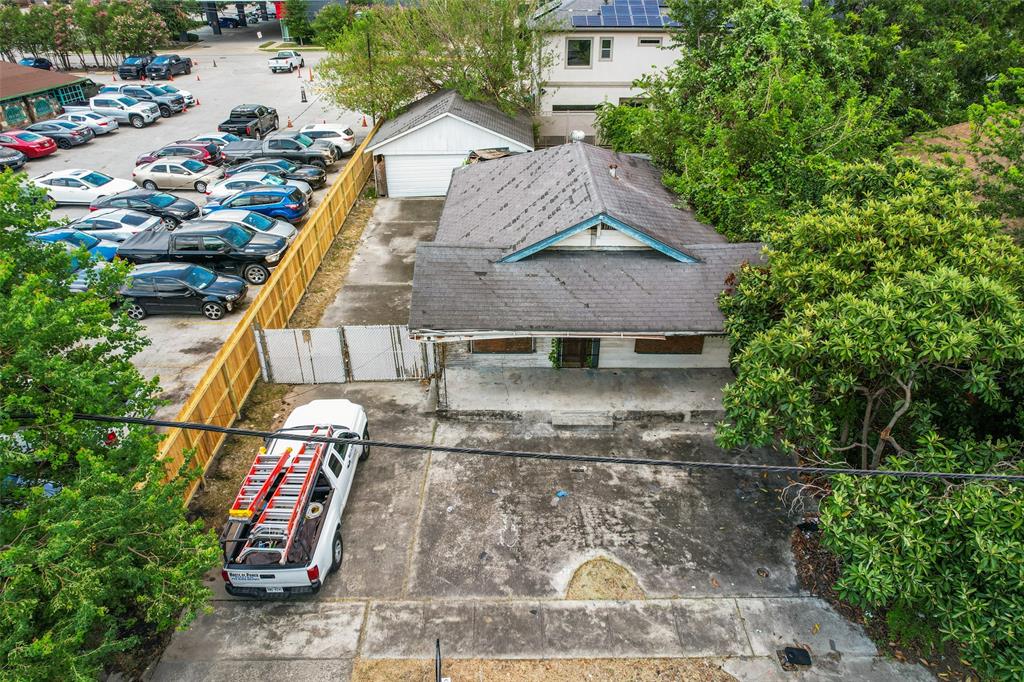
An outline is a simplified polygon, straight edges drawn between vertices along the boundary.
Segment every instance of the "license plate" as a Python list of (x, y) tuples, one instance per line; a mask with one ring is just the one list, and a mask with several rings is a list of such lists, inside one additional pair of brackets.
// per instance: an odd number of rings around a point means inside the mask
[(283, 593), (283, 587), (266, 587), (267, 594), (268, 593)]

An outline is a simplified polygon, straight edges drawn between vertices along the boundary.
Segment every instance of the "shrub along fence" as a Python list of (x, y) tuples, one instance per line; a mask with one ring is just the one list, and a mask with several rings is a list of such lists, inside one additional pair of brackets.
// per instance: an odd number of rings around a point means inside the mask
[[(267, 329), (284, 328), (331, 245), (372, 170), (372, 157), (364, 152), (377, 127), (353, 154), (349, 162), (313, 213), (268, 281), (261, 289), (211, 363), (177, 416), (177, 420), (231, 427), (239, 416), (241, 408), (261, 373), (255, 339), (252, 330), (254, 325)], [(165, 462), (168, 479), (175, 476), (186, 459), (187, 452), (194, 449), (196, 465), (205, 472), (227, 436), (223, 434), (170, 429), (161, 444), (160, 456)], [(199, 484), (199, 479), (187, 489), (186, 503), (190, 500)]]

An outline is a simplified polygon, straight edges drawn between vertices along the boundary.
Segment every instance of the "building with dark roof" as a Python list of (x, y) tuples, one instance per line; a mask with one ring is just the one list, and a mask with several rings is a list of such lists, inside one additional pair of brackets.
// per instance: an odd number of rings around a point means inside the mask
[(89, 78), (24, 66), (0, 61), (0, 125), (1, 129), (17, 128), (54, 117), (62, 112), (62, 105), (83, 99), (96, 92), (97, 86)]
[(467, 100), (453, 90), (442, 90), (417, 100), (382, 125), (368, 149), (374, 156), (378, 192), (394, 197), (445, 196), (454, 169), (465, 164), (471, 152), (486, 149), (498, 149), (516, 153), (533, 151), (533, 124), (528, 113), (522, 112), (514, 116), (507, 114), (492, 104)]
[(417, 247), (409, 328), (414, 339), (454, 343), (448, 354), (451, 362), (485, 364), (499, 355), (501, 364), (545, 365), (550, 358), (565, 367), (728, 367), (728, 346), (718, 300), (730, 275), (747, 263), (761, 263), (761, 243), (730, 243), (686, 209), (676, 205), (677, 198), (662, 185), (660, 171), (647, 160), (578, 142), (455, 169), (434, 241)]

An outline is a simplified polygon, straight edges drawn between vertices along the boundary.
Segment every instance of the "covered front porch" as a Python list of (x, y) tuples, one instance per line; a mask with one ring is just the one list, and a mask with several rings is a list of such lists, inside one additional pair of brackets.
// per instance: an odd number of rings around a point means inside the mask
[(735, 377), (729, 368), (653, 369), (556, 369), (549, 367), (493, 366), (449, 366), (440, 378), (438, 412), (452, 418), (490, 417), (550, 419), (554, 424), (609, 425), (616, 421), (657, 417), (665, 417), (688, 422), (714, 423), (724, 416), (721, 399), (722, 388)]

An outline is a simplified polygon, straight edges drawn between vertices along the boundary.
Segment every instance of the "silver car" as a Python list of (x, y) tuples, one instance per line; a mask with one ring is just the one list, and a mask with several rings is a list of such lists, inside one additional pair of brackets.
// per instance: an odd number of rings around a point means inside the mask
[(92, 130), (95, 135), (102, 135), (111, 132), (117, 131), (119, 127), (118, 121), (110, 117), (95, 112), (85, 111), (80, 112), (67, 112), (53, 120), (62, 120), (86, 126)]
[(312, 205), (312, 187), (304, 181), (283, 179), (278, 175), (259, 171), (239, 173), (216, 184), (212, 185), (206, 193), (211, 200), (220, 201), (240, 191), (259, 186), (269, 186), (278, 187), (286, 185), (295, 187), (301, 191), (308, 202)]
[(285, 238), (290, 245), (298, 233), (295, 226), (288, 222), (265, 216), (257, 212), (237, 209), (229, 209), (214, 212), (195, 222), (209, 222), (230, 223), (261, 232)]
[(208, 193), (210, 187), (224, 178), (224, 172), (222, 168), (205, 164), (197, 160), (183, 157), (164, 157), (150, 163), (138, 166), (133, 170), (132, 178), (138, 185), (146, 189), (192, 189), (201, 193)]
[(95, 211), (86, 216), (71, 223), (69, 227), (101, 239), (118, 242), (122, 242), (140, 232), (161, 227), (167, 227), (166, 221), (159, 217), (131, 210), (108, 208)]

